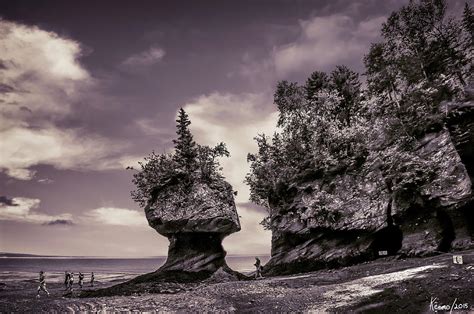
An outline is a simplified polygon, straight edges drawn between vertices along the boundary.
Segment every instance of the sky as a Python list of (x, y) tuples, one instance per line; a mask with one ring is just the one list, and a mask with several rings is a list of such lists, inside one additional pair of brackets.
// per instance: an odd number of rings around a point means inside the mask
[[(257, 149), (252, 137), (260, 133), (274, 133), (277, 115), (272, 99), (273, 90), (279, 79), (302, 82), (314, 71), (331, 71), (336, 65), (344, 64), (359, 72), (363, 72), (362, 58), (372, 42), (378, 42), (380, 27), (388, 15), (407, 1), (341, 0), (148, 1), (88, 1), (18, 0), (0, 2), (0, 251), (53, 255), (114, 256), (132, 257), (166, 255), (169, 241), (148, 226), (143, 211), (131, 198), (133, 170), (125, 170), (154, 150), (159, 153), (172, 151), (177, 109), (182, 107), (188, 112), (194, 137), (199, 144), (214, 145), (223, 140), (227, 145), (232, 157), (221, 161), (224, 175), (238, 193), (235, 199), (243, 230), (224, 239), (224, 247), (229, 254), (270, 254), (271, 236), (259, 223), (265, 215), (265, 210), (248, 202), (249, 190), (243, 181), (248, 169), (246, 154)], [(463, 1), (449, 1), (452, 10), (460, 10)]]

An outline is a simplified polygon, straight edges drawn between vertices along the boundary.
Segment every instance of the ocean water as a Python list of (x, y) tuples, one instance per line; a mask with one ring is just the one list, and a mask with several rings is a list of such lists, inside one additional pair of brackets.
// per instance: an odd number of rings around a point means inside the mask
[[(77, 282), (77, 273), (81, 272), (85, 274), (85, 282), (87, 283), (90, 279), (90, 273), (94, 271), (95, 281), (112, 281), (132, 278), (140, 274), (151, 272), (157, 270), (166, 261), (166, 257), (140, 258), (104, 258), (82, 257), (37, 257), (17, 258), (10, 257), (6, 258), (0, 258), (0, 282), (19, 281), (36, 281), (38, 276), (39, 271), (44, 270), (48, 282), (63, 282), (64, 278), (64, 272), (68, 271), (76, 273), (75, 280)], [(233, 269), (243, 273), (247, 273), (254, 270), (255, 256), (227, 256), (226, 259), (228, 265)], [(264, 265), (269, 259), (269, 256), (259, 256)]]

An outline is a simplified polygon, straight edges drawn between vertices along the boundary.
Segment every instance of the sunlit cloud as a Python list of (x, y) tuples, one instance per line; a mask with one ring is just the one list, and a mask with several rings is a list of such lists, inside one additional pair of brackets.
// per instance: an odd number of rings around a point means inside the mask
[(105, 159), (111, 152), (118, 151), (120, 146), (109, 143), (108, 141), (99, 137), (96, 138), (87, 136), (81, 137), (78, 133), (73, 130), (61, 130), (52, 126), (48, 126), (41, 129), (37, 129), (22, 127), (14, 127), (1, 132), (2, 140), (0, 144), (0, 168), (5, 170), (8, 175), (15, 178), (23, 180), (28, 180), (33, 178), (35, 172), (27, 168), (39, 164), (51, 165), (59, 169), (92, 169), (113, 168), (109, 161), (101, 163), (101, 159)]
[(274, 134), (278, 114), (271, 105), (271, 98), (264, 94), (228, 94), (215, 93), (208, 95), (202, 95), (184, 106), (184, 110), (188, 113), (191, 121), (190, 128), (198, 143), (213, 146), (220, 142), (225, 142), (232, 157), (222, 158), (220, 162), (223, 168), (224, 175), (238, 193), (236, 198), (237, 202), (247, 202), (249, 197), (249, 189), (243, 182), (249, 167), (246, 159), (248, 153), (256, 152), (257, 146), (253, 138), (261, 133)]
[(81, 45), (76, 41), (61, 37), (55, 33), (42, 30), (40, 28), (7, 21), (0, 19), (0, 33), (3, 37), (0, 41), (0, 63), (0, 152), (0, 170), (13, 178), (20, 180), (31, 180), (36, 175), (32, 167), (38, 165), (50, 165), (58, 169), (95, 170), (124, 169), (124, 161), (133, 158), (123, 153), (127, 145), (121, 144), (95, 134), (90, 134), (81, 129), (69, 129), (57, 127), (56, 121), (73, 115), (73, 107), (80, 103), (82, 94), (92, 88), (96, 83), (87, 70), (80, 64), (79, 59), (82, 55)]
[(262, 254), (270, 254), (271, 232), (268, 230), (264, 230), (263, 226), (260, 223), (266, 215), (265, 210), (257, 211), (253, 209), (253, 205), (246, 203), (236, 204), (241, 224), (241, 231), (233, 234), (224, 239), (223, 244), (226, 250), (230, 254), (253, 254), (257, 255)]
[(0, 70), (0, 84), (5, 87), (0, 91), (1, 107), (1, 113), (7, 117), (29, 119), (29, 114), (34, 113), (36, 117), (46, 115), (56, 115), (67, 114), (70, 110), (71, 101), (83, 88), (92, 83), (92, 79), (89, 73), (78, 61), (81, 54), (81, 47), (79, 43), (71, 39), (63, 38), (52, 32), (45, 31), (33, 26), (28, 26), (0, 19), (0, 33), (2, 37), (0, 44), (2, 66)]
[(144, 227), (148, 226), (147, 221), (143, 213), (125, 208), (107, 207), (101, 207), (88, 211), (85, 215), (85, 219), (90, 219), (95, 222), (104, 224), (108, 225), (125, 226), (131, 226)]

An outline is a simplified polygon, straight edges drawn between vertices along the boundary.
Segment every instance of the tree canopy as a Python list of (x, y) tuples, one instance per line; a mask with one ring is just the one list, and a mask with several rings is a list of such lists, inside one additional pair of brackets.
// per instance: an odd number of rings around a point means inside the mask
[(472, 80), (473, 48), (473, 15), (471, 7), (466, 4), (462, 18), (456, 19), (446, 16), (446, 0), (421, 0), (412, 2), (390, 15), (381, 30), (381, 41), (373, 44), (364, 59), (367, 87), (362, 89), (359, 75), (345, 66), (338, 66), (330, 73), (314, 71), (303, 86), (293, 82), (282, 81), (277, 84), (274, 96), (274, 102), (279, 111), (278, 127), (282, 130), (270, 136), (261, 134), (256, 137), (259, 152), (247, 155), (251, 170), (245, 177), (251, 191), (250, 200), (269, 209), (269, 218), (264, 220), (265, 227), (270, 227), (271, 210), (269, 201), (281, 185), (289, 185), (309, 171), (315, 173), (329, 173), (335, 170), (353, 169), (370, 160), (371, 166), (380, 168), (390, 192), (408, 191), (418, 193), (422, 185), (431, 182), (439, 160), (420, 155), (416, 148), (419, 139), (426, 133), (443, 129), (445, 114), (440, 109), (442, 101), (462, 99), (467, 83)]
[(170, 153), (155, 154), (154, 150), (151, 154), (144, 158), (144, 162), (139, 162), (141, 169), (134, 174), (132, 181), (137, 188), (131, 192), (132, 199), (139, 203), (142, 207), (149, 203), (158, 200), (166, 200), (167, 194), (158, 192), (165, 192), (168, 187), (173, 187), (173, 193), (178, 193), (185, 197), (191, 185), (197, 182), (212, 184), (223, 180), (220, 167), (217, 158), (222, 156), (229, 157), (230, 155), (224, 143), (220, 143), (214, 147), (196, 144), (189, 128), (191, 122), (186, 112), (181, 108), (178, 113), (176, 128), (177, 138), (173, 140), (174, 146), (174, 151)]

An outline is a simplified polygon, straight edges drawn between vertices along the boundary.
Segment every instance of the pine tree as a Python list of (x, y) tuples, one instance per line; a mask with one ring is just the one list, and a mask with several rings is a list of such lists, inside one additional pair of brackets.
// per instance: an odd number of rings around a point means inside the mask
[(462, 23), (464, 28), (470, 35), (471, 41), (471, 45), (473, 41), (474, 43), (474, 13), (471, 7), (466, 3), (465, 2), (465, 7), (464, 7)]
[[(181, 108), (178, 113), (177, 124), (177, 138), (173, 141), (175, 150), (174, 153), (166, 153), (158, 154), (152, 153), (139, 162), (141, 169), (133, 174), (133, 183), (137, 188), (131, 192), (132, 199), (143, 207), (147, 204), (172, 200), (175, 199), (185, 199), (189, 194), (194, 183), (208, 184), (221, 182), (225, 179), (220, 172), (222, 169), (216, 158), (230, 156), (225, 144), (222, 142), (212, 148), (208, 146), (196, 144), (189, 129), (190, 121), (188, 116), (185, 111)], [(127, 169), (133, 169), (131, 166)]]
[(335, 70), (331, 74), (330, 87), (337, 92), (337, 93), (342, 99), (339, 105), (338, 111), (338, 115), (341, 122), (348, 126), (350, 125), (350, 118), (357, 110), (357, 105), (360, 99), (361, 88), (361, 84), (359, 80), (359, 75), (345, 66), (337, 66)]
[(386, 56), (386, 43), (376, 43), (371, 45), (369, 52), (364, 58), (364, 62), (366, 70), (365, 74), (367, 78), (367, 87), (369, 92), (373, 95), (378, 95), (379, 97), (393, 101), (398, 91), (396, 88), (396, 80), (397, 72), (393, 64), (391, 64)]
[(329, 83), (329, 80), (327, 74), (323, 72), (319, 71), (314, 71), (307, 80), (305, 85), (306, 97), (308, 100), (312, 100), (320, 91), (328, 87)]
[(192, 135), (189, 129), (189, 126), (191, 123), (188, 116), (186, 112), (181, 108), (178, 113), (177, 126), (176, 124), (178, 138), (172, 141), (175, 145), (175, 152), (174, 159), (182, 171), (183, 170), (189, 174), (193, 173), (197, 166), (196, 160), (197, 154), (197, 147)]

